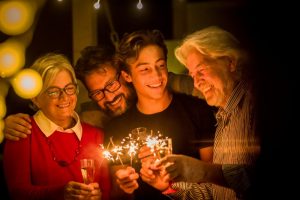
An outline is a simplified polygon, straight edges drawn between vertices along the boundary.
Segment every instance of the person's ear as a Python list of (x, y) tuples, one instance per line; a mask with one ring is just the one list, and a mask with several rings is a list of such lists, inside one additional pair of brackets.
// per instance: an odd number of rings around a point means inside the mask
[(124, 71), (121, 71), (121, 74), (123, 78), (126, 82), (132, 82), (132, 78), (130, 74)]
[(230, 72), (232, 72), (236, 71), (237, 67), (237, 59), (231, 56), (230, 56), (226, 57), (226, 58), (228, 62), (228, 67)]
[(35, 97), (31, 99), (32, 102), (35, 108), (40, 109), (39, 102), (37, 98), (38, 97)]

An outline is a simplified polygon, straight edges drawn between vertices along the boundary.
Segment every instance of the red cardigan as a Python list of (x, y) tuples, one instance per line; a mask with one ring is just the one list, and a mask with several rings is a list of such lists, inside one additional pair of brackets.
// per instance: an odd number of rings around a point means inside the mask
[(32, 133), (26, 138), (16, 142), (7, 140), (5, 144), (4, 155), (4, 171), (10, 195), (12, 199), (37, 199), (50, 200), (64, 199), (64, 186), (70, 181), (83, 182), (80, 167), (80, 158), (93, 158), (96, 160), (95, 181), (99, 183), (102, 194), (102, 199), (109, 199), (110, 189), (111, 185), (107, 162), (101, 157), (99, 144), (103, 143), (103, 132), (96, 128), (82, 122), (82, 127), (83, 131), (82, 135), (80, 152), (76, 161), (66, 167), (63, 167), (53, 160), (53, 151), (58, 159), (70, 162), (74, 159), (76, 150), (78, 149), (78, 139), (75, 133), (64, 133), (56, 131), (47, 139), (52, 141), (52, 153), (50, 150), (46, 137), (39, 128), (32, 117)]

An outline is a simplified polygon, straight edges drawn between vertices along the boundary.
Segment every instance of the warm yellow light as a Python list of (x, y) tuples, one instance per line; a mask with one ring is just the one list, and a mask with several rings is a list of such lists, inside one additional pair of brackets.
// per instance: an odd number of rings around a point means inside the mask
[(0, 30), (6, 34), (11, 35), (16, 35), (21, 34), (28, 30), (31, 26), (33, 22), (35, 11), (34, 4), (31, 3), (27, 1), (3, 1), (0, 5)]
[(8, 92), (9, 86), (9, 84), (4, 79), (0, 78), (0, 96), (4, 97), (5, 98)]
[(2, 119), (6, 114), (6, 107), (5, 98), (1, 96), (0, 97), (0, 119)]
[(3, 134), (4, 126), (4, 122), (1, 118), (0, 121), (0, 144), (1, 144), (4, 138), (4, 132)]
[(38, 95), (42, 88), (42, 79), (39, 73), (34, 70), (30, 69), (24, 69), (19, 72), (11, 79), (11, 83), (13, 88), (17, 95), (21, 97), (21, 98), (28, 99), (32, 98)]
[(14, 40), (8, 40), (0, 45), (0, 77), (4, 78), (10, 76), (14, 74), (20, 69), (22, 68), (25, 62), (25, 48), (23, 44)]

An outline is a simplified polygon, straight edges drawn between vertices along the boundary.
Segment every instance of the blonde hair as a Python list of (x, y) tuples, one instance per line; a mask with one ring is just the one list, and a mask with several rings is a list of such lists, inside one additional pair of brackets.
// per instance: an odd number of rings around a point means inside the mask
[(67, 57), (61, 54), (52, 53), (48, 53), (43, 56), (39, 57), (33, 64), (30, 68), (35, 70), (41, 75), (43, 82), (43, 86), (41, 91), (40, 94), (44, 92), (52, 83), (54, 79), (57, 75), (60, 72), (64, 70), (69, 72), (72, 77), (72, 79), (73, 83), (77, 84), (77, 81), (74, 70), (71, 64), (67, 58)]

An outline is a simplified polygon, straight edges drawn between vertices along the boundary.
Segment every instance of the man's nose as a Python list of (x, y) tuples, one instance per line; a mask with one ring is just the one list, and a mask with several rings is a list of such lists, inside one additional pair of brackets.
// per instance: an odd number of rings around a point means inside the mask
[(116, 94), (113, 93), (115, 92), (110, 92), (105, 90), (104, 92), (105, 96), (105, 98), (107, 101), (111, 101), (115, 98)]

